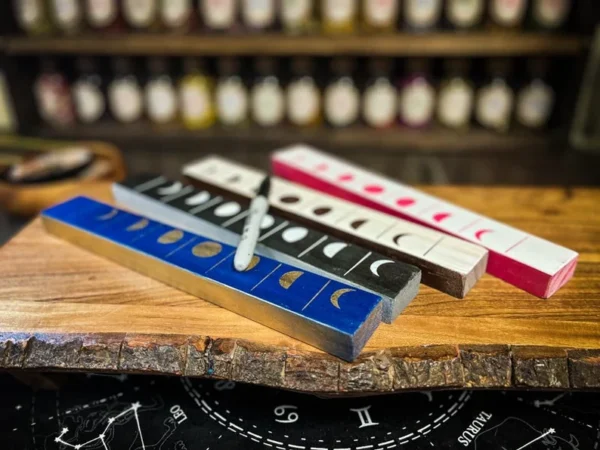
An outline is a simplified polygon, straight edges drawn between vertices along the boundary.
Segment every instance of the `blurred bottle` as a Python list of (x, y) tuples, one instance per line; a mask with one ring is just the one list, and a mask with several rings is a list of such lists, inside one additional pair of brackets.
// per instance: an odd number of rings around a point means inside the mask
[(331, 78), (329, 83), (324, 92), (324, 111), (327, 122), (334, 127), (344, 127), (352, 125), (358, 121), (360, 112), (360, 93), (354, 81), (353, 76), (355, 69), (355, 61), (351, 59), (339, 57), (331, 60), (330, 66)]
[(184, 58), (184, 75), (179, 84), (179, 93), (181, 109), (181, 114), (184, 125), (189, 129), (199, 129), (208, 128), (214, 125), (216, 118), (215, 104), (213, 100), (214, 88), (214, 82), (213, 78), (209, 76), (206, 67), (205, 60), (193, 57)]
[(472, 29), (477, 27), (482, 24), (483, 15), (485, 7), (484, 0), (447, 0), (446, 5), (446, 17), (448, 22), (453, 28), (461, 30)]
[(153, 57), (148, 60), (148, 68), (149, 78), (145, 87), (145, 95), (146, 113), (150, 121), (157, 125), (167, 125), (176, 123), (178, 119), (178, 97), (173, 78), (170, 72), (169, 60), (164, 57)]
[(489, 13), (491, 22), (493, 26), (509, 29), (517, 29), (521, 27), (524, 19), (527, 8), (527, 0), (491, 0)]
[(194, 12), (193, 0), (161, 0), (161, 9), (160, 13), (161, 17), (162, 27), (168, 30), (180, 33), (185, 33), (191, 30), (195, 24), (196, 16)]
[(449, 59), (444, 62), (444, 77), (440, 85), (438, 96), (438, 103), (437, 116), (440, 123), (445, 126), (450, 128), (462, 130), (468, 130), (472, 115), (474, 96), (474, 86), (469, 77), (470, 62), (465, 59)]
[(137, 31), (155, 31), (160, 28), (159, 9), (158, 0), (123, 0), (123, 11), (124, 17), (128, 25), (133, 29)]
[(442, 9), (442, 4), (441, 0), (404, 0), (404, 6), (403, 15), (406, 26), (410, 29), (417, 31), (421, 31), (430, 30), (436, 27), (440, 20)]
[(270, 127), (278, 125), (282, 123), (285, 117), (285, 97), (281, 82), (277, 75), (277, 59), (262, 57), (256, 60), (255, 65), (255, 72), (257, 77), (251, 91), (251, 109), (254, 122), (260, 126), (265, 127)]
[(108, 98), (110, 110), (112, 115), (118, 122), (126, 124), (134, 123), (141, 120), (143, 115), (143, 93), (138, 79), (135, 74), (133, 64), (131, 59), (123, 57), (114, 58), (112, 63), (114, 76), (108, 87)]
[(241, 65), (239, 59), (230, 57), (226, 57), (218, 60), (218, 68), (219, 78), (217, 82), (215, 94), (216, 100), (217, 114), (220, 124), (227, 126), (241, 126), (248, 123), (248, 111), (249, 107), (248, 92), (241, 74)]
[(238, 20), (238, 0), (199, 0), (199, 14), (201, 15), (204, 25), (208, 30), (222, 32), (231, 30), (236, 27)]
[(314, 25), (314, 5), (313, 0), (283, 0), (280, 9), (280, 20), (285, 31), (291, 34), (299, 34), (306, 33), (313, 30)]
[(83, 6), (80, 0), (51, 0), (50, 3), (53, 21), (57, 29), (59, 29), (62, 33), (70, 35), (76, 34), (82, 30), (84, 26), (83, 13)]
[(517, 97), (516, 118), (518, 123), (525, 127), (535, 129), (539, 129), (546, 126), (553, 110), (555, 95), (554, 91), (547, 81), (549, 64), (548, 60), (544, 59), (531, 59), (527, 61), (528, 82), (519, 90)]
[(490, 129), (501, 132), (505, 132), (509, 130), (514, 101), (514, 93), (509, 83), (509, 77), (512, 71), (512, 62), (507, 59), (493, 59), (488, 61), (486, 65), (487, 79), (477, 92), (475, 112), (475, 116), (478, 122), (483, 126)]
[(26, 33), (30, 35), (41, 35), (50, 33), (53, 29), (52, 23), (49, 17), (47, 6), (45, 0), (13, 0), (14, 9), (17, 21), (21, 29)]
[(405, 125), (414, 128), (419, 128), (427, 126), (431, 124), (435, 111), (436, 94), (431, 77), (431, 61), (424, 59), (412, 59), (407, 62), (406, 69), (406, 74), (400, 82), (399, 113), (401, 122)]
[(263, 31), (275, 29), (276, 19), (277, 17), (275, 0), (242, 0), (242, 9), (241, 7), (243, 21), (246, 28), (252, 31)]
[(321, 9), (322, 25), (324, 33), (329, 34), (349, 34), (355, 32), (358, 19), (358, 0), (322, 0), (321, 5)]
[(307, 127), (316, 126), (321, 123), (321, 94), (314, 75), (314, 59), (306, 57), (295, 57), (292, 62), (292, 78), (287, 88), (287, 116), (291, 124), (301, 127)]
[(120, 10), (118, 0), (86, 0), (86, 12), (87, 22), (90, 28), (100, 31), (105, 31), (110, 32), (122, 30), (124, 25)]
[(0, 71), (0, 133), (15, 133), (19, 124), (15, 113), (14, 100), (5, 75), (4, 73)]
[(376, 128), (386, 128), (396, 124), (398, 95), (397, 90), (392, 81), (392, 73), (393, 67), (392, 60), (381, 58), (369, 59), (369, 79), (363, 95), (363, 118), (367, 125)]
[(90, 57), (81, 57), (76, 60), (76, 69), (78, 73), (78, 77), (72, 86), (72, 93), (74, 101), (77, 118), (82, 124), (94, 124), (101, 120), (106, 114), (106, 105), (104, 89), (102, 78), (98, 70), (98, 66), (95, 60)]
[(532, 0), (532, 10), (531, 14), (532, 24), (532, 28), (543, 30), (551, 30), (553, 31), (561, 29), (566, 23), (570, 13), (572, 5), (570, 0)]
[(395, 31), (399, 15), (399, 0), (362, 0), (362, 14), (364, 25), (364, 29), (368, 32), (391, 32)]
[(59, 71), (57, 60), (50, 57), (44, 57), (41, 61), (41, 72), (36, 81), (34, 87), (35, 96), (37, 101), (38, 111), (42, 119), (48, 124), (55, 127), (68, 127), (74, 125), (75, 121), (75, 115), (68, 81), (61, 71)]

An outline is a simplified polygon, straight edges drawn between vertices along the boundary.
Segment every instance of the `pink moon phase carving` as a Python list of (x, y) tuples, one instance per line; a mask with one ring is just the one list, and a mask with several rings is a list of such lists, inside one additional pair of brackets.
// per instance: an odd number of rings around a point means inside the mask
[(343, 174), (338, 177), (338, 179), (339, 181), (344, 182), (350, 181), (354, 178), (352, 174)]
[(321, 171), (326, 171), (328, 169), (328, 165), (325, 163), (321, 163), (316, 166), (316, 170)]
[(384, 188), (378, 185), (368, 185), (364, 187), (364, 190), (369, 193), (376, 194), (383, 192)]
[(438, 213), (433, 216), (433, 220), (439, 223), (451, 216), (451, 214), (449, 213)]
[(401, 198), (396, 201), (396, 205), (400, 206), (401, 207), (407, 207), (412, 205), (417, 202), (414, 199), (406, 197), (402, 198)]
[(489, 229), (484, 229), (476, 232), (475, 233), (475, 237), (480, 241), (481, 241), (484, 234), (493, 232), (493, 230)]

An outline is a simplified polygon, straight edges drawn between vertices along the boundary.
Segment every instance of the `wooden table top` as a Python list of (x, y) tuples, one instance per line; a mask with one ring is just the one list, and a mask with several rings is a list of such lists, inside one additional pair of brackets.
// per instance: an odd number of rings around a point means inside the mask
[[(465, 299), (458, 300), (422, 285), (419, 295), (392, 325), (381, 325), (356, 361), (349, 364), (226, 310), (145, 277), (46, 234), (37, 218), (0, 250), (0, 368), (94, 370), (220, 377), (304, 391), (351, 394), (429, 388), (547, 388), (580, 389), (600, 387), (600, 194), (600, 190), (568, 189), (452, 187), (425, 187), (425, 191), (580, 252), (579, 264), (573, 279), (553, 297), (543, 301), (486, 274)], [(99, 185), (84, 192), (103, 200), (110, 199), (109, 185)]]

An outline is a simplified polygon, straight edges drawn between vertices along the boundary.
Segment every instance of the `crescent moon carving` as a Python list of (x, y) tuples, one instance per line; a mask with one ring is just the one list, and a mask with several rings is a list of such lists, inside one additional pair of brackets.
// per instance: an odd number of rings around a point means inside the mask
[(191, 206), (195, 206), (204, 203), (210, 199), (210, 194), (206, 191), (202, 191), (198, 193), (191, 196), (186, 199), (185, 200), (185, 204)]
[(183, 187), (183, 185), (181, 182), (177, 181), (172, 184), (172, 185), (160, 188), (157, 191), (159, 195), (170, 195), (178, 193)]
[(476, 238), (481, 241), (484, 234), (493, 232), (493, 230), (489, 229), (484, 229), (476, 232), (475, 235)]
[(158, 242), (162, 244), (171, 244), (176, 242), (183, 238), (184, 234), (181, 230), (170, 230), (159, 237)]
[(348, 246), (348, 244), (341, 242), (335, 242), (337, 243), (332, 243), (328, 244), (324, 247), (323, 252), (327, 257), (331, 259), (335, 257), (338, 253)]
[(280, 277), (279, 282), (280, 286), (285, 289), (289, 289), (298, 278), (303, 275), (303, 272), (299, 271), (289, 271), (291, 272), (287, 272)]
[(379, 277), (380, 275), (378, 272), (379, 268), (383, 265), (395, 262), (391, 260), (380, 260), (373, 262), (370, 267), (370, 271), (376, 276)]
[(393, 242), (398, 246), (400, 246), (399, 242), (398, 242), (401, 238), (412, 235), (408, 233), (404, 233), (402, 234), (397, 235), (393, 238)]
[(143, 218), (128, 227), (127, 226), (127, 231), (135, 231), (140, 230), (146, 227), (149, 223), (148, 219)]
[(106, 213), (103, 215), (97, 217), (97, 219), (102, 220), (109, 220), (113, 218), (118, 214), (118, 210), (116, 209), (112, 209), (110, 212)]
[(221, 252), (222, 248), (221, 244), (216, 242), (206, 241), (196, 245), (192, 249), (192, 254), (197, 257), (203, 258), (207, 258), (215, 256)]
[(339, 305), (339, 300), (343, 295), (344, 294), (348, 292), (355, 291), (355, 289), (343, 288), (335, 291), (331, 296), (330, 300), (334, 307), (338, 308), (336, 309), (341, 309)]

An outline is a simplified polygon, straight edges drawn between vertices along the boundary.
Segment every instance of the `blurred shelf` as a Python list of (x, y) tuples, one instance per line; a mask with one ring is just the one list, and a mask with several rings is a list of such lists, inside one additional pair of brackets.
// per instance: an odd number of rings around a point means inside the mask
[(280, 127), (272, 129), (251, 128), (237, 129), (226, 129), (218, 127), (205, 130), (191, 131), (178, 127), (156, 128), (144, 123), (126, 126), (112, 123), (106, 123), (93, 126), (80, 126), (65, 130), (46, 128), (35, 130), (34, 135), (46, 138), (91, 140), (96, 139), (113, 142), (122, 147), (143, 147), (149, 150), (182, 149), (190, 149), (198, 151), (227, 152), (227, 148), (242, 145), (262, 150), (272, 150), (279, 146), (302, 142), (318, 146), (336, 149), (340, 151), (374, 151), (386, 153), (411, 153), (415, 152), (434, 153), (469, 153), (500, 152), (507, 153), (524, 151), (530, 153), (566, 147), (564, 133), (531, 133), (516, 131), (503, 135), (476, 128), (464, 133), (436, 127), (424, 130), (416, 130), (401, 128), (378, 130), (359, 126), (345, 129), (320, 128), (316, 129), (301, 129), (289, 127)]
[(89, 35), (71, 37), (14, 37), (6, 40), (4, 46), (9, 54), (39, 54), (44, 53), (113, 55), (117, 54), (140, 55), (162, 54), (177, 55), (314, 55), (329, 56), (343, 54), (349, 55), (426, 56), (509, 56), (551, 54), (556, 55), (568, 55), (577, 54), (587, 47), (589, 39), (571, 35), (557, 35), (538, 33), (490, 32), (457, 33), (441, 32), (428, 34), (357, 35), (336, 37), (315, 35), (293, 36), (278, 34), (250, 35), (185, 35), (153, 34)]

